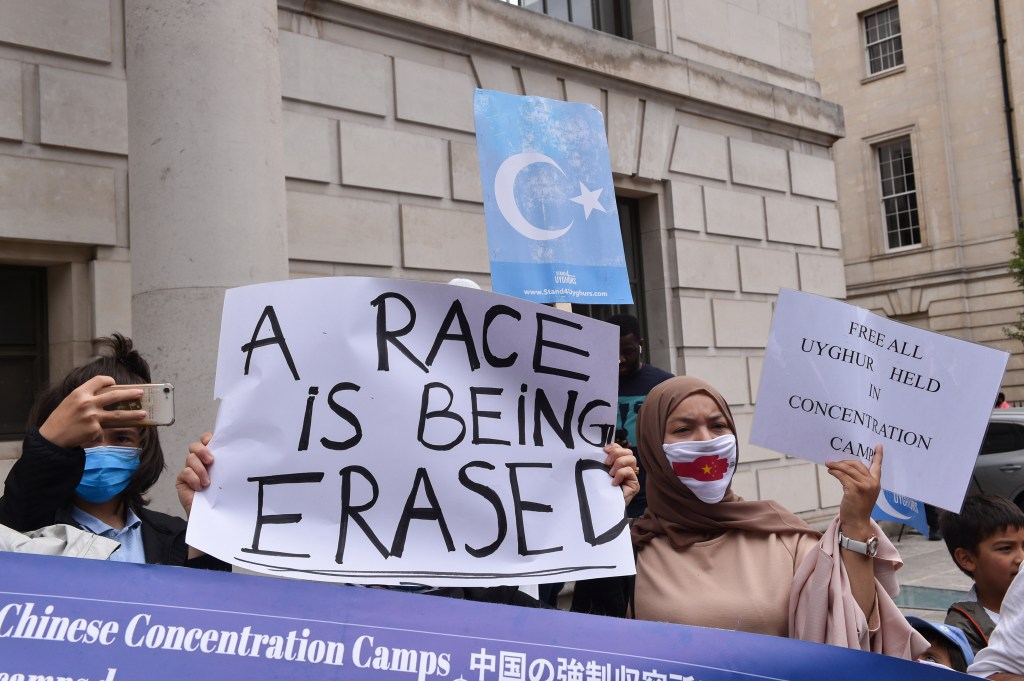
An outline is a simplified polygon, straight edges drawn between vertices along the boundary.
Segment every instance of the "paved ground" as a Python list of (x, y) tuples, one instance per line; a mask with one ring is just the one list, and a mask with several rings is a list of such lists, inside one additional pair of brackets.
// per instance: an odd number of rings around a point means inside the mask
[(884, 522), (883, 527), (899, 550), (905, 564), (897, 574), (902, 590), (896, 601), (905, 614), (917, 615), (932, 621), (942, 621), (948, 606), (971, 587), (972, 581), (955, 566), (943, 541), (928, 541), (927, 538), (908, 528), (899, 539), (899, 524)]

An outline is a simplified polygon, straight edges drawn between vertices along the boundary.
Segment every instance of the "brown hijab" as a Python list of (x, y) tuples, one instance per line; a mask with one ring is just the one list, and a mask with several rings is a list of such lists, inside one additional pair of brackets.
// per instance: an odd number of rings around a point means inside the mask
[(697, 542), (704, 541), (731, 530), (771, 534), (804, 533), (818, 535), (803, 520), (773, 501), (744, 501), (729, 488), (723, 500), (715, 505), (702, 502), (682, 483), (672, 470), (663, 449), (667, 420), (680, 403), (692, 394), (703, 393), (715, 401), (725, 417), (732, 433), (736, 434), (735, 423), (727, 402), (716, 389), (698, 378), (682, 376), (663, 381), (648, 394), (638, 415), (637, 428), (639, 456), (647, 474), (646, 487), (648, 510), (634, 525), (632, 531), (633, 544), (640, 549), (657, 535), (665, 535), (676, 550), (681, 550)]

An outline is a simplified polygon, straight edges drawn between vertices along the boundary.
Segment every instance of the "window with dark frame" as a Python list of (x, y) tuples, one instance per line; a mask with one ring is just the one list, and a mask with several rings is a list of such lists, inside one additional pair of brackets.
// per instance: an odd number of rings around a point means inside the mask
[(904, 65), (899, 13), (897, 3), (863, 15), (868, 67), (869, 75), (880, 73)]
[(531, 11), (545, 14), (564, 21), (632, 40), (632, 35), (629, 8), (629, 0), (499, 0)]
[[(600, 320), (605, 320), (616, 314), (632, 314), (638, 318), (644, 338), (648, 338), (646, 313), (643, 294), (643, 267), (640, 236), (639, 203), (636, 199), (616, 197), (616, 206), (618, 214), (630, 289), (634, 305), (617, 305), (573, 304), (572, 312)], [(645, 356), (642, 361), (648, 362), (649, 358)]]
[(29, 411), (37, 395), (48, 384), (46, 267), (0, 266), (0, 321), (0, 425), (0, 440), (21, 439), (24, 434)]
[(893, 141), (878, 145), (877, 150), (881, 184), (882, 209), (885, 222), (886, 242), (889, 250), (902, 248), (921, 244), (921, 236), (913, 159), (910, 137), (905, 137)]

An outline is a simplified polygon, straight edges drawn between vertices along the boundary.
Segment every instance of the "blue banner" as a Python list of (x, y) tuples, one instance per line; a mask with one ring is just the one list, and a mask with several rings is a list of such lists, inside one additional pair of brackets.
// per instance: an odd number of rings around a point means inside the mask
[(480, 163), (493, 291), (532, 301), (601, 304), (632, 304), (629, 287), (602, 113), (589, 105), (477, 89), (474, 101), (477, 145)]
[(797, 681), (886, 679), (919, 680), (953, 678), (951, 672), (880, 655), (761, 635), (480, 603), (392, 591), (177, 568), (7, 553), (0, 557), (0, 681), (63, 677), (80, 681), (247, 679), (305, 679), (499, 681), (713, 681), (762, 680)]
[(923, 502), (894, 493), (883, 489), (872, 512), (872, 518), (876, 520), (885, 520), (898, 522), (912, 527), (925, 536), (929, 535), (929, 530)]

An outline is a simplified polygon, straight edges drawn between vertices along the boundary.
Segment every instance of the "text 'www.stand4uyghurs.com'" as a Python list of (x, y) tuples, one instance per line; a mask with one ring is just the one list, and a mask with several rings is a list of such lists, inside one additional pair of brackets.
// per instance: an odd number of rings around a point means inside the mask
[(582, 291), (565, 288), (557, 289), (551, 289), (546, 288), (537, 290), (523, 289), (524, 296), (551, 295), (571, 296), (576, 298), (583, 297), (608, 297), (608, 291)]

